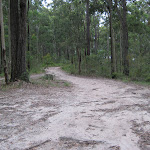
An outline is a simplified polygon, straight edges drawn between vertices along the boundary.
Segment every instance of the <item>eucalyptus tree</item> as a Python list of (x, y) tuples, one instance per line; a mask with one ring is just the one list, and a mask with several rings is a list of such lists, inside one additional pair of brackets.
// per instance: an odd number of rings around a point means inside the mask
[(5, 39), (4, 33), (5, 35), (4, 30), (3, 15), (2, 0), (0, 0), (0, 29), (1, 33), (0, 31), (1, 35), (0, 34), (1, 38), (1, 48), (3, 49), (1, 49), (3, 57), (3, 63), (4, 67), (3, 65), (4, 69), (5, 81), (7, 85), (9, 83), (8, 72), (7, 68), (6, 55)]
[(3, 59), (2, 54), (3, 56), (2, 51), (1, 36), (1, 25), (0, 28), (0, 75), (2, 73), (3, 65)]
[(10, 21), (11, 39), (11, 81), (15, 81), (17, 79), (25, 80), (27, 81), (29, 80), (27, 75), (26, 68), (26, 54), (25, 56), (26, 50), (26, 24), (27, 6), (27, 0), (19, 0), (21, 1), (15, 0), (10, 0)]
[(128, 40), (128, 32), (127, 17), (127, 11), (126, 0), (121, 0), (119, 3), (118, 0), (115, 0), (115, 7), (120, 20), (121, 25), (122, 37), (122, 42), (123, 58), (123, 71), (124, 75), (130, 76), (129, 75), (129, 56), (128, 51), (129, 47)]
[(27, 3), (28, 8), (27, 11), (27, 24), (28, 22), (27, 29), (27, 49), (28, 53), (27, 64), (28, 69), (30, 72), (30, 61), (29, 57), (30, 51), (30, 21), (29, 17), (30, 5), (30, 0), (28, 0)]
[[(9, 29), (9, 18), (8, 14), (9, 10), (9, 1), (3, 0), (2, 3), (3, 11), (3, 15), (4, 29), (5, 35), (4, 33), (5, 39), (5, 45), (6, 51), (6, 55), (8, 62), (10, 62), (10, 54), (9, 56), (10, 52), (9, 54), (10, 51), (7, 49), (10, 49), (9, 44), (10, 44), (9, 39), (10, 39), (10, 35), (9, 32), (10, 34)], [(3, 70), (3, 53), (1, 50), (0, 59), (0, 74)], [(9, 57), (7, 57), (8, 55)], [(9, 68), (8, 69), (9, 71)]]
[[(84, 10), (85, 6), (84, 8), (84, 3), (81, 3), (77, 1), (75, 1), (74, 4), (75, 9), (74, 16), (74, 24), (73, 24), (75, 31), (74, 39), (75, 43), (76, 50), (78, 58), (78, 72), (80, 75), (81, 71), (81, 54), (84, 49), (85, 46), (85, 42), (88, 46), (90, 44), (88, 43), (87, 43), (83, 40), (85, 39), (84, 34), (84, 20), (85, 16), (83, 15), (85, 15)], [(90, 50), (89, 52), (88, 48), (91, 48), (89, 47), (87, 48), (87, 55), (90, 55)], [(88, 42), (90, 42), (89, 40)]]
[(129, 45), (131, 57), (131, 61), (132, 61), (130, 69), (132, 74), (138, 78), (144, 78), (146, 79), (149, 75), (150, 69), (149, 65), (150, 55), (150, 50), (149, 52), (150, 44), (149, 42), (150, 34), (149, 17), (150, 13), (149, 9), (150, 3), (149, 5), (148, 1), (141, 0), (133, 3), (129, 3), (128, 6), (128, 11), (130, 12), (127, 18), (128, 20), (129, 38)]
[[(109, 20), (109, 24), (107, 20), (105, 20), (105, 26), (106, 24), (108, 31), (109, 29), (109, 34), (107, 34), (107, 50), (106, 54), (107, 52), (108, 62), (109, 60), (109, 55), (108, 57), (109, 51), (109, 44), (110, 42), (111, 44), (111, 73), (112, 77), (113, 77), (117, 70), (116, 67), (117, 69), (116, 63), (116, 59), (115, 44), (115, 34), (113, 24), (114, 26), (114, 13), (113, 4), (112, 0), (107, 0), (103, 1), (101, 1), (95, 2), (94, 0), (91, 6), (92, 6), (91, 8), (93, 12), (96, 12), (97, 11), (101, 13), (105, 13), (106, 16), (109, 16), (105, 18), (108, 18)], [(110, 37), (111, 41), (111, 43), (109, 40)], [(102, 48), (104, 46), (101, 46), (101, 50)], [(105, 57), (106, 59), (106, 56)]]
[(89, 6), (89, 0), (86, 0), (86, 36), (87, 44), (86, 42), (87, 46), (87, 55), (90, 55), (90, 19)]
[(116, 73), (116, 60), (115, 45), (114, 31), (113, 26), (113, 7), (112, 0), (108, 0), (109, 15), (110, 28), (110, 32), (111, 44), (111, 73), (112, 77), (114, 77), (114, 73)]
[[(27, 51), (28, 67), (30, 62), (30, 66), (31, 70), (35, 65), (39, 66), (37, 64), (41, 63), (42, 57), (43, 52), (40, 43), (40, 32), (43, 24), (40, 22), (41, 18), (41, 13), (44, 7), (43, 8), (42, 1), (40, 0), (37, 0), (33, 1), (28, 1), (28, 32), (28, 53)], [(48, 17), (47, 15), (46, 20)], [(47, 33), (46, 30), (45, 33)]]

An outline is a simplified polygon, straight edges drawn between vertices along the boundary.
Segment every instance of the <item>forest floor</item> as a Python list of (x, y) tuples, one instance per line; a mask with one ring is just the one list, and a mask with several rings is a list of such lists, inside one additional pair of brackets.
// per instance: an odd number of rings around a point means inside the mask
[(80, 77), (69, 75), (61, 70), (59, 67), (53, 67), (46, 70), (46, 74), (53, 74), (56, 80), (52, 81), (48, 81), (43, 84), (41, 79), (40, 79), (43, 74), (32, 76), (32, 83), (22, 83), (18, 82), (8, 87), (2, 86), (0, 88), (0, 150), (92, 150), (150, 150), (150, 91), (149, 87), (140, 86), (109, 79), (99, 78)]

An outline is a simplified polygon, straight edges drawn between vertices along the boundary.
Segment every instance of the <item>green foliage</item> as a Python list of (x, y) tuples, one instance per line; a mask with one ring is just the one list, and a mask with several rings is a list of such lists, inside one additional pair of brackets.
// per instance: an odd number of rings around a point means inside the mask
[(4, 77), (4, 73), (2, 73), (1, 72), (0, 77)]
[(37, 86), (52, 87), (70, 87), (71, 86), (70, 83), (66, 82), (67, 81), (57, 80), (53, 80), (49, 79), (49, 77), (44, 76), (42, 77), (37, 80), (32, 79), (31, 82), (34, 86), (35, 84), (37, 88)]
[[(43, 72), (45, 67), (54, 66), (62, 66), (62, 69), (72, 74), (78, 74), (79, 59), (77, 49), (81, 50), (81, 75), (97, 76), (101, 76), (118, 79), (126, 79), (122, 74), (122, 55), (120, 50), (121, 46), (120, 39), (120, 21), (115, 9), (113, 9), (113, 27), (115, 35), (115, 41), (116, 57), (117, 61), (116, 65), (118, 70), (111, 76), (111, 61), (110, 42), (109, 35), (110, 37), (109, 24), (108, 9), (106, 1), (90, 1), (90, 14), (91, 12), (90, 21), (91, 55), (85, 57), (85, 50), (87, 46), (86, 35), (86, 8), (85, 1), (69, 1), (53, 0), (52, 6), (48, 9), (42, 6), (42, 1), (37, 0), (35, 1), (31, 1), (30, 6), (30, 10), (28, 14), (29, 19), (30, 33), (29, 37), (30, 41), (30, 51), (27, 51), (26, 55), (26, 59), (30, 64), (30, 74), (35, 73), (39, 73)], [(139, 1), (131, 2), (127, 3), (128, 10), (127, 15), (127, 20), (129, 32), (129, 41), (130, 75), (130, 79), (136, 81), (145, 81), (149, 82), (150, 68), (150, 62), (149, 64), (150, 56), (150, 44), (149, 40), (150, 36), (150, 23), (149, 4), (147, 0), (140, 0)], [(4, 8), (4, 15), (5, 33), (6, 43), (7, 57), (9, 56), (8, 51), (9, 47), (8, 32), (8, 0), (3, 2)], [(23, 75), (22, 78), (26, 80), (27, 75)], [(122, 6), (119, 4), (118, 8)], [(105, 15), (101, 14), (104, 12)], [(103, 22), (99, 20), (103, 20)]]
[(5, 82), (0, 81), (0, 86), (1, 84), (0, 89), (2, 91), (7, 91), (13, 89), (20, 88), (25, 84), (27, 84), (23, 81), (15, 82), (8, 83), (10, 84), (5, 84)]
[(82, 74), (86, 74), (92, 76), (99, 76), (110, 77), (110, 73), (109, 69), (110, 67), (110, 63), (108, 59), (105, 59), (104, 54), (103, 50), (102, 52), (101, 50), (97, 55), (93, 54), (89, 56), (88, 56), (83, 60), (82, 65)]
[[(32, 62), (31, 65), (30, 74), (37, 74), (45, 72), (45, 71), (42, 64), (38, 63), (37, 64)], [(35, 62), (36, 62), (36, 61), (35, 60)]]
[[(82, 59), (81, 66), (81, 75), (95, 76), (99, 76), (110, 77), (110, 70), (108, 70), (108, 66), (110, 69), (110, 63), (106, 58), (106, 60), (102, 58), (99, 57), (102, 57), (94, 54), (90, 56), (86, 56), (86, 58)], [(75, 62), (74, 64), (66, 64), (62, 66), (62, 69), (67, 72), (73, 74), (78, 74), (78, 63), (76, 62), (76, 58), (75, 60), (74, 58)]]
[(75, 66), (71, 64), (64, 64), (64, 66), (63, 64), (61, 68), (65, 71), (71, 74), (77, 74), (78, 70), (74, 68), (76, 67)]
[(150, 82), (150, 77), (149, 75), (146, 79), (146, 82)]
[[(106, 1), (90, 1), (90, 10), (91, 16), (90, 20), (91, 48), (91, 55), (85, 57), (84, 53), (86, 46), (86, 15), (85, 11), (86, 11), (85, 3), (77, 0), (73, 1), (69, 1), (53, 0), (53, 6), (49, 9), (42, 7), (38, 0), (31, 4), (29, 15), (30, 23), (30, 48), (31, 52), (27, 56), (28, 60), (30, 60), (31, 66), (31, 73), (37, 73), (42, 71), (42, 67), (55, 66), (62, 66), (62, 69), (72, 74), (78, 74), (79, 65), (79, 61), (77, 49), (81, 50), (81, 75), (97, 76), (101, 76), (118, 79), (127, 79), (122, 74), (122, 55), (120, 49), (120, 25), (119, 18), (117, 14), (115, 9), (113, 9), (113, 25), (115, 36), (115, 41), (116, 57), (117, 61), (116, 65), (118, 70), (111, 76), (111, 58), (110, 45), (109, 18), (105, 15), (100, 15), (103, 13), (108, 14), (108, 9)], [(149, 41), (150, 29), (148, 24), (149, 22), (149, 6), (146, 1), (140, 0), (139, 1), (127, 3), (128, 10), (127, 19), (128, 26), (129, 32), (129, 43), (130, 75), (130, 79), (136, 81), (140, 81), (145, 80), (149, 81), (150, 67), (149, 61), (150, 59), (150, 45)], [(104, 24), (99, 24), (101, 18)]]
[(49, 53), (47, 55), (43, 57), (43, 63), (44, 67), (52, 66), (54, 64), (52, 60), (52, 58)]
[(66, 82), (64, 82), (64, 86), (67, 87), (71, 86), (70, 85), (70, 83)]
[(42, 79), (47, 80), (54, 80), (54, 76), (50, 74), (47, 74), (43, 76)]
[(115, 71), (112, 75), (112, 79), (117, 79), (118, 77), (117, 71), (116, 73)]
[(26, 81), (24, 82), (29, 82), (29, 73), (27, 72), (25, 72), (21, 75), (20, 80)]

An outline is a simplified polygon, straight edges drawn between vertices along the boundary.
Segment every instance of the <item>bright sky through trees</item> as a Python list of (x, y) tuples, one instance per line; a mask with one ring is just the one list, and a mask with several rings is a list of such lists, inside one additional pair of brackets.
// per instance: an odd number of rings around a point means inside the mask
[(52, 0), (46, 0), (46, 4), (44, 1), (43, 4), (46, 5), (52, 3)]
[(47, 3), (52, 3), (52, 0), (46, 0)]

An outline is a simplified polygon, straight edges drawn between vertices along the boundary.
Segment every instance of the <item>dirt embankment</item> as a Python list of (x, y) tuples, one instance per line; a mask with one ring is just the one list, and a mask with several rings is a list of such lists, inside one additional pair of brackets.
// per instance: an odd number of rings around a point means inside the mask
[[(46, 73), (54, 75), (56, 79), (63, 80), (63, 84), (67, 86), (54, 86), (52, 83), (51, 86), (46, 86), (27, 84), (24, 85), (19, 88), (4, 91), (0, 91), (0, 150), (69, 150), (116, 150), (150, 150), (150, 91), (148, 88), (134, 85), (128, 85), (124, 83), (107, 79), (99, 79), (79, 77), (72, 76), (67, 74), (62, 71), (57, 67), (52, 68), (47, 68)], [(35, 81), (39, 79), (33, 77)]]

